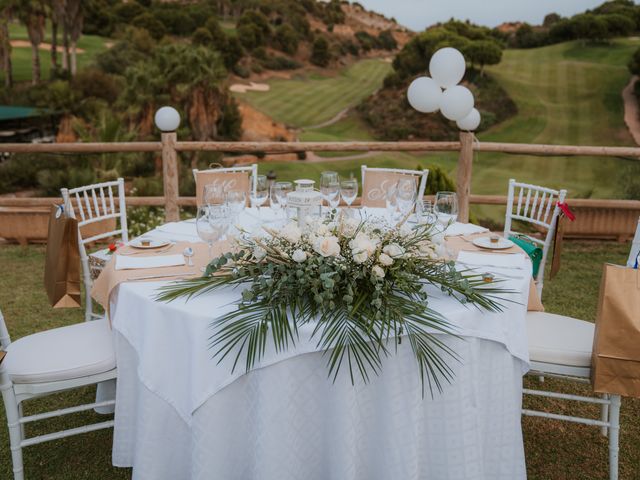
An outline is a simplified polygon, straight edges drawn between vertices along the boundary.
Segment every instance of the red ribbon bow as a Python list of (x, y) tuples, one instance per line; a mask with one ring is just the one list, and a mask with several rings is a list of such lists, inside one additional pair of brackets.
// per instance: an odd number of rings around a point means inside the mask
[(565, 217), (566, 216), (570, 221), (574, 221), (576, 218), (575, 214), (570, 210), (568, 204), (565, 202), (558, 202), (557, 205), (561, 210)]

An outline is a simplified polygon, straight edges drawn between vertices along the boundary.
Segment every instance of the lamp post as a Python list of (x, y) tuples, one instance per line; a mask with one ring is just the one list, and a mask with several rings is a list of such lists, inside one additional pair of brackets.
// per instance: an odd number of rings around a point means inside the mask
[(474, 98), (472, 92), (464, 86), (458, 85), (464, 76), (466, 68), (466, 63), (462, 54), (454, 48), (447, 47), (439, 50), (430, 58), (429, 71), (432, 77), (422, 76), (414, 80), (409, 87), (407, 94), (410, 105), (416, 110), (423, 113), (431, 113), (440, 110), (444, 117), (455, 122), (460, 130), (460, 151), (456, 183), (456, 187), (459, 203), (458, 220), (462, 222), (468, 222), (469, 214), (469, 202), (473, 154), (474, 131), (480, 124), (480, 113), (474, 107)]
[(176, 109), (166, 106), (159, 109), (156, 113), (154, 118), (156, 126), (161, 132), (163, 172), (163, 186), (165, 202), (165, 221), (170, 222), (174, 222), (180, 219), (178, 202), (179, 190), (178, 170), (177, 153), (175, 149), (175, 145), (177, 141), (176, 131), (180, 124), (180, 116)]

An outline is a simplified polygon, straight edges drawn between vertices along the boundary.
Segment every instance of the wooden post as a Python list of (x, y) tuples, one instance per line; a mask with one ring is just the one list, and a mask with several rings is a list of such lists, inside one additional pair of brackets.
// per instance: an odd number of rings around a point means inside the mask
[(162, 132), (162, 138), (163, 183), (164, 192), (165, 222), (174, 222), (180, 220), (178, 201), (179, 187), (177, 153), (175, 148), (177, 137), (176, 132)]
[(456, 186), (459, 204), (458, 221), (466, 223), (469, 219), (469, 200), (472, 174), (473, 154), (473, 148), (474, 134), (470, 132), (460, 132), (460, 150), (458, 166)]

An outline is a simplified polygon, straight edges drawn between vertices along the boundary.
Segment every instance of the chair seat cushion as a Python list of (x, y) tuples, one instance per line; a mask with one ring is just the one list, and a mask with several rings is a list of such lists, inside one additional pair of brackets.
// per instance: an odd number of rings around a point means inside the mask
[(68, 380), (106, 372), (115, 368), (116, 363), (111, 330), (106, 318), (49, 330), (33, 334), (19, 339), (9, 345), (4, 363), (8, 373), (14, 383), (38, 383)]
[(590, 367), (595, 326), (593, 323), (564, 316), (543, 312), (527, 312), (527, 326), (530, 361), (578, 367)]

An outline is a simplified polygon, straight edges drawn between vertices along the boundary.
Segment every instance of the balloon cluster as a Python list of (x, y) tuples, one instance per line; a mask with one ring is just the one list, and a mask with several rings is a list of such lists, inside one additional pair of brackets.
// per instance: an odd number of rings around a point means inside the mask
[(464, 57), (457, 49), (446, 47), (435, 52), (429, 63), (429, 70), (431, 77), (423, 76), (414, 80), (409, 87), (407, 94), (410, 105), (419, 112), (430, 113), (440, 110), (444, 117), (455, 122), (461, 130), (473, 131), (479, 127), (481, 119), (480, 114), (474, 106), (474, 98), (472, 92), (467, 88), (458, 84), (464, 76), (466, 65)]

